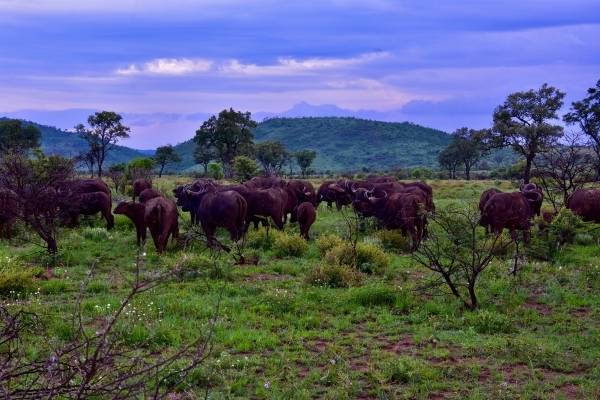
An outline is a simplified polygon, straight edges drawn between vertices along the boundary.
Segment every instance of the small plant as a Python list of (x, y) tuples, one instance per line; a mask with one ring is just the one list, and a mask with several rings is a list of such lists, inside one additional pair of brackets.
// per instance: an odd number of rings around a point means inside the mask
[(81, 231), (81, 236), (86, 239), (97, 242), (105, 242), (111, 239), (111, 235), (109, 233), (105, 228), (101, 227), (86, 227)]
[(0, 258), (0, 296), (24, 295), (30, 292), (32, 292), (35, 286), (35, 277), (37, 273), (34, 269), (25, 267), (22, 263), (11, 257), (5, 256)]
[(563, 208), (555, 217), (550, 224), (548, 231), (548, 239), (551, 244), (559, 247), (565, 244), (570, 244), (574, 242), (577, 230), (583, 226), (583, 222), (579, 217), (572, 213), (570, 209)]
[(267, 250), (271, 249), (275, 240), (275, 235), (277, 235), (272, 232), (268, 232), (263, 226), (259, 230), (249, 230), (246, 236), (246, 244), (249, 248)]
[(389, 360), (384, 364), (382, 369), (385, 377), (385, 380), (390, 383), (400, 383), (404, 384), (409, 383), (417, 383), (423, 381), (435, 379), (435, 371), (429, 368), (421, 361), (408, 357), (401, 357), (401, 358)]
[(372, 306), (394, 306), (398, 297), (395, 290), (389, 287), (382, 285), (371, 285), (355, 289), (349, 294), (351, 301), (365, 307)]
[(303, 238), (298, 235), (292, 235), (284, 233), (279, 233), (275, 239), (273, 246), (274, 252), (277, 257), (301, 257), (307, 252), (308, 248), (308, 244)]
[(343, 244), (343, 239), (337, 235), (333, 234), (327, 234), (319, 237), (316, 242), (316, 245), (321, 255), (325, 255), (328, 251), (335, 247)]
[(326, 264), (328, 265), (318, 266), (313, 269), (306, 279), (307, 283), (317, 286), (321, 286), (333, 288), (345, 288), (360, 285), (362, 278), (362, 274), (352, 267), (346, 265), (332, 264)]
[(476, 312), (467, 314), (465, 318), (468, 325), (473, 327), (478, 333), (487, 334), (510, 333), (512, 330), (512, 325), (510, 320), (506, 315), (500, 314), (494, 311), (483, 310)]
[(371, 243), (357, 243), (355, 250), (350, 243), (344, 243), (333, 248), (326, 253), (325, 259), (328, 263), (333, 264), (353, 266), (361, 272), (369, 274), (376, 273), (383, 273), (389, 264), (389, 258), (383, 250), (377, 246)]
[(171, 268), (176, 271), (176, 276), (183, 280), (194, 279), (200, 277), (204, 277), (212, 279), (222, 279), (227, 280), (231, 279), (231, 271), (225, 264), (216, 259), (212, 259), (202, 254), (188, 254), (183, 255), (173, 263), (171, 263)]
[(383, 246), (386, 250), (395, 251), (405, 253), (410, 252), (412, 244), (410, 239), (407, 237), (402, 235), (400, 231), (396, 230), (381, 230), (376, 233), (377, 238), (381, 241)]

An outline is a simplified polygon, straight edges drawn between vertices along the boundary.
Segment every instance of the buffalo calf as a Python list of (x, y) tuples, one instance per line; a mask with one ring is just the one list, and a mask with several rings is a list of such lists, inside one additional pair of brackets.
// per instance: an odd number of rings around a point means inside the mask
[(119, 214), (127, 216), (134, 224), (136, 228), (137, 241), (137, 245), (140, 246), (142, 242), (145, 242), (146, 238), (146, 226), (144, 218), (145, 216), (145, 205), (143, 204), (131, 202), (120, 202), (114, 210), (114, 214)]
[(144, 179), (136, 179), (133, 183), (133, 201), (146, 189), (151, 189), (152, 185), (151, 181)]
[(145, 202), (144, 219), (145, 226), (149, 229), (155, 245), (156, 249), (159, 254), (165, 250), (170, 236), (174, 239), (179, 238), (178, 215), (177, 205), (172, 201), (163, 197), (156, 197)]
[(316, 219), (316, 211), (314, 205), (310, 202), (303, 202), (297, 207), (296, 212), (297, 217), (300, 229), (300, 234), (307, 240), (309, 240), (309, 232), (310, 228)]

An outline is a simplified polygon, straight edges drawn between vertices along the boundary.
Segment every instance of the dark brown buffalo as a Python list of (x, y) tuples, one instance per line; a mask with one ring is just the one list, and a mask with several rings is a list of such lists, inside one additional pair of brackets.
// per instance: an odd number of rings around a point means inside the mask
[(296, 213), (300, 229), (300, 235), (309, 241), (309, 232), (310, 228), (316, 219), (316, 212), (315, 208), (313, 204), (309, 202), (303, 202), (296, 208)]
[(74, 193), (87, 193), (102, 192), (106, 194), (110, 197), (111, 193), (110, 189), (106, 183), (100, 179), (77, 179), (70, 181), (64, 182), (57, 187), (59, 194), (64, 195), (68, 195)]
[(540, 216), (541, 208), (543, 201), (543, 192), (541, 188), (537, 185), (534, 183), (529, 183), (521, 186), (521, 189), (520, 189), (522, 193), (528, 193), (532, 192), (537, 193), (539, 194), (539, 198), (532, 205), (534, 212), (537, 216)]
[(144, 222), (146, 226), (149, 230), (158, 253), (162, 253), (166, 249), (170, 235), (174, 239), (179, 238), (178, 215), (177, 205), (172, 200), (162, 197), (157, 197), (149, 200), (145, 203)]
[(144, 190), (153, 188), (152, 187), (152, 182), (146, 179), (140, 178), (141, 179), (136, 179), (133, 183), (133, 201), (135, 201), (136, 197), (138, 197)]
[(175, 188), (173, 192), (177, 205), (182, 207), (182, 211), (190, 213), (190, 219), (192, 224), (194, 225), (198, 223), (198, 221), (195, 208), (191, 199), (185, 191), (189, 190), (193, 192), (198, 192), (210, 189), (215, 189), (218, 185), (211, 179), (200, 179), (189, 184), (181, 185)]
[(368, 182), (377, 183), (383, 183), (396, 182), (396, 180), (394, 177), (388, 176), (369, 175), (366, 179)]
[(154, 189), (149, 188), (151, 189), (146, 189), (142, 191), (139, 195), (139, 201), (140, 203), (144, 203), (153, 198), (160, 197), (162, 197), (162, 193)]
[(317, 202), (317, 197), (313, 186), (310, 182), (301, 180), (289, 180), (285, 186), (285, 190), (287, 193), (287, 200), (284, 209), (285, 214), (284, 221), (287, 219), (287, 214), (290, 214), (290, 222), (297, 222), (297, 217), (294, 211), (298, 205), (303, 202), (309, 202), (316, 206)]
[(220, 191), (231, 190), (235, 191), (241, 195), (245, 199), (247, 204), (246, 223), (246, 230), (251, 221), (257, 229), (258, 223), (262, 222), (266, 224), (266, 219), (270, 218), (279, 231), (284, 228), (284, 207), (286, 198), (284, 198), (280, 190), (275, 188), (263, 189), (253, 189), (243, 185), (232, 185), (219, 188)]
[(322, 202), (326, 202), (328, 207), (331, 208), (334, 201), (333, 197), (330, 193), (331, 189), (330, 190), (330, 185), (335, 184), (335, 181), (327, 180), (322, 183), (317, 190), (317, 206)]
[(202, 192), (193, 192), (189, 190), (186, 191), (187, 195), (192, 201), (199, 222), (207, 238), (209, 246), (213, 246), (216, 244), (215, 237), (215, 232), (218, 227), (222, 227), (229, 231), (232, 240), (237, 241), (244, 235), (246, 226), (247, 206), (246, 200), (236, 191), (217, 191), (213, 189), (208, 189)]
[(600, 223), (600, 190), (592, 189), (577, 189), (567, 200), (566, 206), (576, 215), (580, 216), (585, 221), (589, 221), (597, 223)]
[(62, 216), (68, 218), (72, 227), (78, 225), (79, 215), (94, 215), (98, 213), (101, 213), (107, 224), (107, 229), (112, 229), (114, 225), (114, 218), (111, 212), (111, 198), (104, 192), (94, 192), (90, 193), (74, 193), (60, 199), (60, 208)]
[(267, 177), (253, 177), (248, 181), (243, 184), (249, 188), (258, 189), (267, 189), (277, 187), (282, 187), (285, 185), (285, 181), (278, 177), (274, 176)]
[(346, 192), (346, 191), (338, 182), (332, 181), (325, 181), (319, 188), (317, 192), (317, 206), (322, 202), (326, 202), (328, 207), (330, 208), (334, 202), (338, 211), (342, 209), (343, 206), (352, 204), (352, 196)]
[(0, 189), (0, 239), (4, 238), (9, 239), (12, 237), (12, 227), (16, 218), (18, 210), (18, 200), (16, 194), (10, 190), (6, 189)]
[(114, 210), (114, 214), (119, 214), (127, 216), (134, 224), (136, 228), (137, 244), (139, 247), (146, 239), (146, 232), (147, 230), (144, 218), (145, 218), (145, 205), (140, 203), (128, 202), (120, 202)]
[(524, 193), (518, 192), (510, 193), (497, 193), (488, 200), (484, 207), (481, 217), (481, 224), (485, 226), (490, 226), (493, 233), (500, 234), (505, 228), (509, 230), (512, 238), (516, 240), (516, 231), (519, 230), (523, 231), (523, 237), (526, 244), (529, 240), (530, 219), (535, 215), (534, 206), (539, 199), (539, 193), (535, 192), (528, 192)]
[[(499, 189), (493, 188), (491, 188), (486, 190), (481, 194), (478, 208), (479, 206), (480, 215), (483, 215), (483, 211), (487, 202), (488, 202), (490, 198), (492, 198), (495, 194), (502, 193)], [(484, 226), (485, 228), (486, 233), (489, 233), (489, 224), (484, 224), (483, 220), (480, 220), (480, 225)]]

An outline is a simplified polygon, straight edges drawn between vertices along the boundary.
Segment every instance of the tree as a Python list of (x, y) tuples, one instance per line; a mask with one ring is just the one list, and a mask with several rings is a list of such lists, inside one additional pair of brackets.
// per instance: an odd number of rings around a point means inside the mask
[(482, 158), (486, 151), (483, 139), (490, 135), (488, 130), (475, 130), (464, 127), (456, 130), (453, 134), (453, 142), (449, 145), (453, 147), (453, 153), (464, 166), (465, 176), (466, 180), (470, 180), (470, 172), (473, 166)]
[(207, 176), (215, 180), (219, 180), (223, 179), (224, 175), (223, 170), (220, 164), (216, 163), (209, 163), (208, 165), (207, 172)]
[(234, 159), (233, 166), (234, 175), (236, 179), (242, 183), (250, 179), (255, 176), (258, 172), (258, 167), (255, 161), (248, 157), (244, 156), (239, 156)]
[(456, 151), (457, 149), (452, 142), (438, 154), (438, 162), (440, 166), (444, 169), (448, 171), (450, 179), (456, 179), (456, 169), (460, 162), (459, 156)]
[(255, 147), (256, 158), (263, 168), (265, 176), (276, 175), (280, 173), (288, 158), (288, 152), (280, 141), (267, 141), (257, 144)]
[(87, 142), (90, 147), (90, 152), (93, 156), (98, 169), (98, 176), (102, 177), (104, 163), (107, 155), (114, 147), (118, 141), (129, 137), (130, 128), (121, 124), (122, 117), (118, 114), (114, 112), (102, 111), (89, 116), (88, 121), (89, 129), (82, 124), (77, 125), (75, 128), (76, 132)]
[(26, 125), (22, 123), (22, 121), (14, 119), (10, 119), (0, 121), (0, 154), (12, 151), (26, 151), (30, 149), (39, 147), (40, 145), (41, 132), (37, 127), (28, 124)]
[(181, 161), (181, 157), (179, 155), (171, 145), (163, 146), (157, 148), (154, 158), (155, 162), (159, 167), (159, 177), (162, 177), (163, 172), (166, 165), (172, 163), (176, 163)]
[(304, 149), (306, 150), (301, 150), (295, 153), (295, 158), (298, 165), (300, 167), (302, 176), (305, 177), (317, 154), (316, 151)]
[(553, 125), (549, 122), (558, 118), (557, 112), (562, 107), (565, 94), (554, 87), (543, 84), (540, 89), (513, 93), (508, 96), (504, 103), (496, 108), (493, 115), (494, 125), (488, 137), (492, 146), (497, 147), (509, 146), (525, 158), (525, 169), (523, 179), (528, 184), (531, 176), (531, 170), (535, 156), (549, 147), (563, 132), (563, 128), (558, 125)]
[(119, 164), (114, 164), (109, 167), (109, 176), (113, 182), (115, 186), (116, 191), (125, 194), (125, 189), (127, 182), (127, 178), (126, 174), (127, 170), (127, 165), (124, 163), (117, 163)]
[(596, 179), (600, 179), (600, 79), (595, 86), (587, 90), (588, 95), (584, 99), (572, 103), (570, 111), (562, 118), (566, 123), (572, 125), (578, 125), (581, 130), (588, 138), (596, 156)]
[(413, 259), (420, 265), (439, 275), (432, 283), (433, 285), (446, 284), (453, 296), (463, 303), (467, 309), (473, 310), (478, 307), (478, 301), (476, 289), (480, 276), (491, 263), (495, 254), (501, 253), (501, 250), (511, 243), (507, 241), (502, 242), (502, 235), (478, 235), (478, 231), (480, 217), (478, 208), (472, 206), (462, 207), (451, 206), (445, 209), (437, 211), (430, 219), (428, 239), (422, 242), (420, 247), (413, 255)]
[(208, 173), (208, 167), (211, 162), (217, 158), (216, 153), (212, 147), (205, 145), (197, 144), (194, 153), (194, 158), (196, 163), (202, 165), (204, 169), (204, 175), (206, 176)]
[(58, 251), (56, 235), (61, 201), (58, 189), (62, 183), (72, 178), (74, 174), (73, 161), (57, 156), (45, 156), (39, 151), (33, 159), (20, 152), (8, 153), (0, 160), (0, 188), (9, 190), (14, 194), (17, 204), (14, 217), (20, 220), (32, 228), (46, 244), (47, 251), (53, 255)]
[(94, 154), (92, 151), (88, 150), (89, 151), (82, 152), (78, 155), (74, 159), (77, 164), (82, 165), (87, 168), (90, 173), (90, 175), (93, 179), (94, 173), (95, 159)]
[(130, 161), (127, 166), (127, 178), (132, 181), (143, 178), (144, 179), (150, 179), (152, 175), (152, 172), (155, 167), (155, 160), (150, 157), (139, 157), (141, 158), (136, 158)]
[(588, 183), (593, 181), (595, 177), (592, 160), (592, 155), (590, 151), (582, 146), (579, 135), (568, 134), (562, 144), (557, 144), (546, 151), (540, 154), (534, 173), (543, 189), (546, 195), (546, 199), (551, 203), (556, 211), (560, 210), (561, 205), (565, 205), (569, 196), (578, 189), (583, 187)]
[(250, 112), (238, 112), (231, 108), (228, 110), (224, 110), (219, 113), (218, 117), (213, 116), (203, 123), (201, 127), (196, 131), (196, 135), (194, 139), (197, 145), (204, 146), (209, 146), (213, 148), (224, 169), (226, 176), (231, 177), (232, 173), (233, 160), (240, 155), (246, 155), (250, 153), (253, 142), (253, 138), (252, 129), (257, 126), (256, 122), (252, 120)]

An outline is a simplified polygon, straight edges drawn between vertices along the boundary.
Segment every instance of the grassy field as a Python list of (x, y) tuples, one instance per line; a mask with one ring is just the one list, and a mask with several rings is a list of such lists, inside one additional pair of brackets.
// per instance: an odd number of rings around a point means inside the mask
[[(244, 255), (258, 260), (257, 265), (235, 265), (231, 256), (223, 254), (213, 266), (208, 252), (199, 240), (184, 248), (171, 245), (165, 255), (158, 257), (149, 243), (142, 255), (144, 271), (162, 271), (183, 264), (196, 271), (139, 296), (128, 311), (122, 333), (130, 346), (167, 351), (205, 332), (219, 302), (212, 355), (179, 389), (194, 398), (208, 392), (209, 398), (287, 398), (526, 399), (600, 399), (600, 248), (595, 238), (562, 247), (553, 263), (529, 259), (516, 278), (509, 274), (510, 259), (498, 259), (483, 275), (480, 288), (480, 309), (469, 313), (444, 290), (426, 291), (422, 285), (431, 277), (428, 271), (416, 265), (410, 255), (389, 247), (384, 250), (390, 263), (375, 274), (364, 275), (361, 282), (350, 288), (331, 288), (308, 281), (316, 269), (328, 263), (316, 244), (319, 238), (332, 232), (344, 238), (348, 228), (341, 213), (321, 206), (307, 249), (284, 247), (284, 239), (271, 243), (252, 231)], [(52, 279), (34, 279), (32, 287), (22, 291), (11, 289), (1, 280), (2, 302), (12, 309), (22, 308), (39, 314), (48, 328), (49, 337), (30, 336), (29, 345), (33, 353), (44, 348), (44, 343), (66, 340), (73, 334), (69, 319), (74, 307), (74, 300), (92, 265), (96, 267), (82, 304), (87, 324), (111, 313), (128, 290), (138, 256), (133, 226), (123, 216), (116, 216), (116, 228), (108, 233), (99, 219), (84, 219), (80, 228), (61, 232), (58, 258), (52, 259), (28, 240), (35, 238), (22, 229), (12, 243), (0, 242), (0, 265), (1, 269), (53, 267)], [(510, 191), (509, 182), (431, 181), (438, 210), (456, 202), (476, 203), (481, 192), (492, 185)], [(359, 241), (379, 245), (378, 234), (368, 226)], [(156, 185), (169, 194), (176, 182), (174, 178), (162, 178)], [(182, 215), (182, 231), (188, 229), (188, 214)], [(298, 233), (298, 226), (286, 226), (287, 233)], [(300, 258), (285, 255), (306, 250)]]

